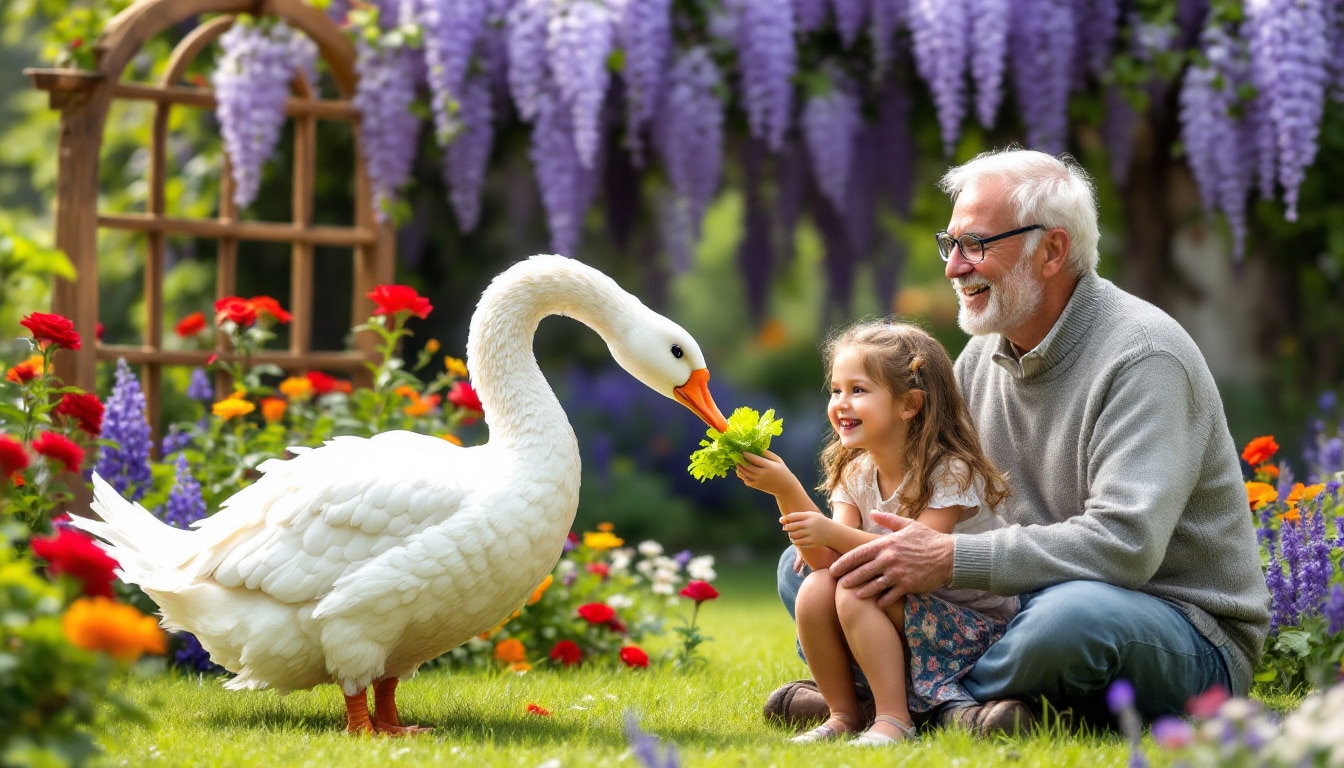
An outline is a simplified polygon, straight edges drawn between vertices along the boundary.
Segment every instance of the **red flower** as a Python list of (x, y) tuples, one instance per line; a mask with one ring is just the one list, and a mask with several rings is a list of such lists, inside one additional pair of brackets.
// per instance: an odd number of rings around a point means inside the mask
[(464, 418), (464, 423), (470, 423), (475, 420), (476, 416), (484, 413), (479, 397), (473, 387), (467, 381), (457, 381), (446, 396), (447, 401), (459, 408), (469, 411), (474, 415)]
[(528, 703), (526, 706), (526, 713), (545, 717), (549, 717), (553, 714), (546, 709), (535, 703)]
[(285, 325), (291, 321), (292, 315), (282, 308), (277, 300), (268, 296), (263, 295), (253, 297), (249, 300), (257, 313), (270, 315), (278, 322)]
[(34, 451), (51, 459), (62, 462), (69, 472), (78, 472), (84, 459), (84, 450), (61, 434), (49, 432), (43, 432), (33, 442), (32, 447)]
[(649, 658), (646, 652), (636, 646), (630, 645), (621, 648), (619, 654), (621, 661), (625, 663), (627, 667), (634, 668), (647, 668), (649, 665)]
[(75, 330), (72, 321), (58, 314), (53, 314), (34, 312), (20, 320), (20, 324), (31, 331), (35, 340), (74, 350), (80, 349), (81, 343), (80, 336)]
[(597, 575), (605, 580), (609, 574), (609, 568), (608, 564), (597, 562), (586, 564), (585, 569), (590, 573)]
[(95, 337), (97, 341), (101, 341), (103, 339), (105, 327), (102, 322), (95, 322)]
[(1246, 446), (1241, 455), (1242, 459), (1253, 467), (1263, 463), (1269, 459), (1279, 448), (1273, 436), (1261, 436), (1253, 439)]
[(118, 564), (88, 537), (68, 528), (62, 528), (53, 538), (32, 538), (31, 545), (33, 553), (48, 563), (48, 570), (52, 575), (67, 574), (81, 582), (83, 594), (91, 597), (100, 596), (110, 598), (114, 596), (112, 586)]
[(190, 314), (182, 318), (176, 325), (175, 331), (178, 336), (184, 338), (195, 336), (205, 329), (206, 325), (206, 320), (203, 313), (198, 311)]
[(680, 593), (681, 596), (689, 598), (693, 600), (698, 604), (705, 601), (717, 598), (719, 595), (718, 591), (708, 582), (700, 580), (692, 580)]
[(615, 610), (603, 602), (585, 604), (578, 607), (577, 612), (581, 618), (585, 619), (590, 625), (605, 625), (610, 623), (615, 617)]
[(41, 355), (35, 355), (28, 360), (18, 363), (6, 372), (5, 379), (20, 386), (33, 380), (43, 369), (43, 359)]
[(0, 435), (0, 477), (9, 477), (29, 466), (29, 457), (22, 444), (6, 435)]
[(100, 434), (104, 415), (104, 406), (93, 393), (66, 393), (55, 409), (55, 413), (65, 415), (76, 421), (80, 429), (91, 435), (96, 437)]
[(393, 315), (401, 311), (408, 311), (412, 314), (422, 319), (426, 318), (433, 308), (429, 300), (419, 295), (413, 288), (403, 285), (380, 285), (366, 295), (377, 305), (374, 315)]
[(312, 386), (314, 396), (320, 396), (336, 390), (338, 384), (337, 380), (333, 377), (320, 371), (311, 371), (305, 374)]
[(565, 639), (556, 643), (551, 650), (549, 655), (552, 661), (557, 661), (566, 666), (572, 666), (580, 663), (583, 655), (581, 648), (572, 640)]
[(1208, 719), (1214, 717), (1222, 706), (1230, 697), (1229, 692), (1220, 685), (1215, 684), (1204, 692), (1190, 697), (1186, 700), (1185, 709), (1191, 715), (1200, 719)]
[(216, 315), (215, 321), (216, 325), (222, 325), (226, 322), (231, 322), (240, 328), (245, 328), (255, 324), (257, 317), (257, 310), (251, 301), (235, 296), (229, 296), (217, 300), (214, 304)]

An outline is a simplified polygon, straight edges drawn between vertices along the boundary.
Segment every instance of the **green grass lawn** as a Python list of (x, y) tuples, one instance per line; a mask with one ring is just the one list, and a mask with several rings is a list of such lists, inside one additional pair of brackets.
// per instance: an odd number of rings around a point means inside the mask
[[(150, 725), (115, 722), (102, 739), (110, 766), (366, 766), (386, 763), (401, 766), (638, 766), (623, 733), (624, 713), (635, 712), (643, 729), (676, 746), (683, 766), (940, 766), (1124, 766), (1129, 752), (1119, 736), (1068, 733), (1055, 728), (1025, 739), (978, 740), (960, 732), (933, 732), (914, 743), (874, 750), (836, 744), (798, 746), (787, 743), (788, 731), (765, 723), (760, 710), (767, 694), (782, 682), (807, 676), (806, 668), (793, 653), (793, 625), (775, 596), (770, 565), (720, 569), (720, 598), (703, 606), (699, 621), (712, 640), (700, 647), (708, 663), (690, 673), (673, 669), (535, 671), (524, 675), (430, 670), (402, 683), (398, 692), (403, 721), (434, 727), (432, 734), (404, 738), (352, 737), (344, 732), (344, 707), (335, 685), (283, 696), (271, 692), (223, 691), (217, 678), (198, 679), (168, 674), (128, 681), (121, 692), (148, 712)], [(529, 702), (551, 711), (550, 718), (526, 713)], [(1158, 756), (1150, 742), (1145, 752)]]

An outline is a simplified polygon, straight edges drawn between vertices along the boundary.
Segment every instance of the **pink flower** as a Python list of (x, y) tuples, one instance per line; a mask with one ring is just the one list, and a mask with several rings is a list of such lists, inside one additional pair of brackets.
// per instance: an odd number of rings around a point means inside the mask
[(715, 599), (719, 596), (718, 592), (712, 585), (705, 581), (699, 580), (692, 580), (680, 593), (681, 596), (689, 598), (695, 601), (697, 605), (705, 601)]

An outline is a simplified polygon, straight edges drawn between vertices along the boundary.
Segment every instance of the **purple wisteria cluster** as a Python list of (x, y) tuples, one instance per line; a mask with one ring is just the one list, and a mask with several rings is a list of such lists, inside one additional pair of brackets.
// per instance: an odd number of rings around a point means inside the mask
[(140, 500), (149, 489), (151, 482), (150, 455), (152, 443), (150, 427), (146, 419), (146, 401), (139, 380), (123, 359), (118, 359), (113, 388), (106, 402), (101, 439), (112, 443), (101, 448), (94, 471), (115, 488), (120, 494), (133, 501)]
[(425, 63), (413, 46), (410, 0), (383, 0), (382, 9), (362, 25), (354, 25), (361, 30), (355, 39), (358, 79), (353, 104), (360, 112), (361, 148), (372, 189), (376, 213), (380, 220), (388, 220), (399, 188), (409, 179), (416, 154), (421, 121), (411, 110), (419, 84), (424, 78)]

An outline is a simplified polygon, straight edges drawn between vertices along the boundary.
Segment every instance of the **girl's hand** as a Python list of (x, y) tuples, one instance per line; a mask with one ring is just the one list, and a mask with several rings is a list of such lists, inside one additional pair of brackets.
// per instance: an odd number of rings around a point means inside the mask
[(837, 523), (819, 512), (812, 511), (786, 513), (780, 519), (784, 531), (788, 534), (791, 541), (797, 548), (830, 546), (830, 535)]
[(743, 453), (743, 462), (738, 465), (736, 470), (737, 476), (749, 487), (778, 496), (801, 489), (801, 484), (779, 456), (769, 450), (763, 455)]

